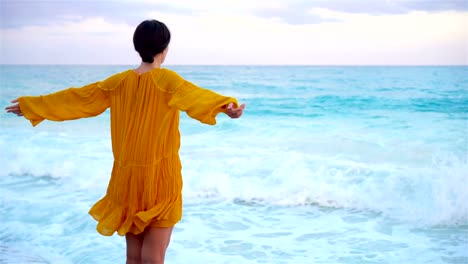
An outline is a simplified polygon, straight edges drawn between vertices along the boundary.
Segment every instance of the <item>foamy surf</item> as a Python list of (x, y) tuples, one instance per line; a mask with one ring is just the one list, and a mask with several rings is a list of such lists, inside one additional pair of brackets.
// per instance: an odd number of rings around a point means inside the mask
[[(468, 99), (459, 83), (467, 83), (467, 67), (402, 68), (304, 67), (254, 67), (244, 71), (242, 67), (175, 67), (182, 75), (201, 85), (229, 94), (234, 93), (247, 103), (248, 110), (242, 120), (232, 121), (220, 115), (216, 127), (203, 126), (181, 114), (182, 147), (180, 151), (184, 178), (184, 217), (175, 230), (167, 261), (173, 263), (461, 263), (467, 262), (468, 212), (466, 187), (468, 150), (466, 106)], [(125, 255), (123, 238), (117, 237), (100, 237), (95, 230), (95, 223), (86, 211), (105, 193), (113, 160), (109, 136), (109, 113), (105, 112), (97, 118), (58, 123), (46, 121), (33, 129), (25, 120), (2, 114), (0, 136), (0, 209), (4, 227), (0, 233), (0, 243), (6, 253), (0, 257), (0, 263), (23, 257), (25, 263), (37, 260), (46, 263), (104, 263), (121, 262)], [(69, 80), (64, 86), (78, 86), (75, 75), (78, 70), (81, 83), (91, 82), (123, 68), (119, 67), (57, 67), (51, 66), (25, 67), (22, 75), (8, 66), (1, 66), (7, 88), (1, 95), (2, 103), (21, 94), (40, 94), (58, 89), (57, 84)]]

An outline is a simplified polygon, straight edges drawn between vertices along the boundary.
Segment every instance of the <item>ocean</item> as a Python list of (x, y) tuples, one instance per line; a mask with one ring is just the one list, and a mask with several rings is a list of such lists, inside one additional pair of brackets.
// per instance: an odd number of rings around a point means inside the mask
[[(468, 67), (306, 66), (166, 66), (198, 85), (236, 98), (247, 104), (243, 117), (234, 121), (221, 113), (216, 126), (204, 125), (182, 113), (180, 129), (182, 137), (181, 155), (184, 181), (184, 218), (175, 228), (166, 258), (166, 263), (399, 263), (468, 263)], [(104, 195), (111, 172), (112, 160), (108, 110), (98, 117), (62, 122), (44, 121), (34, 129), (27, 120), (4, 112), (0, 113), (0, 221), (0, 263), (125, 263), (125, 239), (119, 236), (103, 237), (95, 231), (96, 223), (87, 213), (90, 207)], [(22, 66), (0, 65), (0, 103), (6, 107), (10, 100), (23, 95), (40, 95), (71, 87), (79, 87), (135, 66)]]

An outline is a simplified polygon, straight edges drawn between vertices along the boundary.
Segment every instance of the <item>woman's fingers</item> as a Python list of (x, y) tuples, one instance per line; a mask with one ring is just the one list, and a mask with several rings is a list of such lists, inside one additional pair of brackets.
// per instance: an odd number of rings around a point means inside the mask
[(20, 109), (18, 104), (14, 105), (12, 105), (5, 108), (7, 111), (7, 112), (12, 111), (18, 110)]
[(18, 99), (15, 99), (10, 102), (14, 103), (16, 103), (15, 104), (8, 106), (5, 109), (7, 113), (11, 113), (15, 114), (19, 116), (23, 116), (23, 114), (20, 108), (18, 101)]
[(245, 104), (240, 105), (238, 108), (233, 108), (232, 109), (233, 105), (231, 102), (227, 107), (227, 115), (232, 118), (238, 118), (242, 115), (243, 111), (245, 108)]
[(17, 108), (13, 106), (8, 106), (10, 107), (6, 107), (5, 109), (7, 112), (11, 112), (16, 110)]
[(245, 108), (245, 104), (241, 104), (238, 108), (232, 110), (237, 114), (239, 114), (239, 117), (243, 112), (243, 111)]

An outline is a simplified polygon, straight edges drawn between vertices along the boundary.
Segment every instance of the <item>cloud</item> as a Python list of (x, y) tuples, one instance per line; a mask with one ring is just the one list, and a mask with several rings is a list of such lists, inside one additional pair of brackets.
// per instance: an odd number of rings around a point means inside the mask
[(133, 53), (133, 46), (130, 40), (132, 36), (134, 28), (123, 23), (111, 23), (99, 17), (80, 20), (50, 24), (46, 26), (25, 26), (19, 29), (1, 29), (2, 43), (0, 50), (0, 63), (27, 64), (118, 64), (138, 59)]
[[(34, 64), (39, 63), (62, 64), (134, 64), (140, 61), (132, 46), (133, 30), (142, 18), (154, 17), (165, 22), (173, 33), (167, 64), (278, 64), (347, 65), (378, 64), (382, 65), (409, 64), (467, 64), (468, 30), (466, 25), (468, 11), (410, 11), (389, 13), (353, 12), (339, 11), (335, 8), (310, 7), (305, 1), (290, 1), (294, 6), (285, 14), (285, 1), (253, 1), (251, 6), (246, 0), (206, 1), (190, 10), (184, 7), (194, 2), (187, 0), (179, 0), (170, 5), (168, 0), (159, 0), (158, 4), (144, 10), (145, 2), (140, 0), (131, 11), (117, 18), (112, 6), (100, 15), (91, 15), (98, 11), (81, 12), (73, 11), (59, 12), (63, 7), (40, 12), (54, 14), (51, 19), (35, 25), (26, 24), (1, 28), (0, 63)], [(296, 9), (303, 15), (294, 21), (289, 21), (282, 15), (293, 16)], [(254, 10), (273, 10), (261, 16)], [(130, 8), (129, 2), (123, 2), (119, 8)], [(95, 9), (104, 8), (96, 4)]]
[(65, 22), (77, 22), (83, 19), (97, 17), (101, 17), (112, 23), (116, 22), (125, 23), (132, 25), (136, 25), (144, 19), (149, 19), (149, 13), (153, 10), (157, 10), (170, 13), (186, 14), (190, 13), (190, 10), (167, 4), (157, 1), (140, 2), (124, 1), (81, 1), (77, 0), (59, 1), (42, 1), (20, 0), (1, 0), (0, 16), (1, 15), (0, 28), (17, 28), (34, 25), (41, 26)]
[(447, 11), (468, 11), (468, 5), (466, 0), (446, 0), (442, 1), (434, 0), (385, 0), (387, 1), (365, 0), (356, 1), (350, 0), (317, 0), (311, 1), (292, 0), (288, 1), (279, 1), (276, 5), (272, 6), (265, 5), (253, 8), (252, 12), (256, 15), (267, 18), (277, 18), (289, 24), (311, 24), (329, 22), (329, 20), (322, 19), (307, 12), (312, 9), (326, 9), (338, 12), (357, 14), (382, 15), (395, 14), (407, 14), (416, 11), (438, 12)]
[(0, 28), (17, 28), (30, 25), (44, 25), (64, 21), (77, 21), (84, 18), (93, 17), (102, 17), (111, 22), (123, 22), (133, 26), (145, 19), (151, 18), (149, 13), (156, 12), (181, 15), (214, 14), (218, 13), (243, 14), (256, 16), (268, 19), (277, 19), (289, 24), (313, 24), (331, 21), (309, 14), (309, 10), (318, 8), (347, 13), (359, 13), (375, 15), (396, 14), (405, 14), (414, 11), (438, 12), (445, 11), (468, 11), (468, 5), (466, 0), (333, 0), (225, 0), (221, 1), (211, 0), (198, 1), (188, 0), (180, 0), (176, 1), (170, 0), (142, 0), (84, 1), (78, 0), (56, 1), (6, 0), (2, 0), (0, 4)]

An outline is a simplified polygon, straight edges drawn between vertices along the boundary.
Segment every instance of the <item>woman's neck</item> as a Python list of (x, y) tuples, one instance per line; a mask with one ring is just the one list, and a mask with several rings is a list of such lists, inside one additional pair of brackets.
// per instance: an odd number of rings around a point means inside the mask
[(164, 62), (166, 51), (167, 53), (167, 49), (166, 48), (165, 52), (159, 53), (156, 55), (155, 55), (153, 59), (154, 59), (152, 63), (144, 62), (142, 61), (139, 67), (135, 69), (135, 72), (139, 73), (137, 74), (142, 74), (153, 69), (157, 68), (161, 68), (161, 64)]
[(142, 74), (156, 68), (160, 68), (161, 67), (161, 63), (160, 63), (155, 60), (153, 63), (140, 62), (142, 63), (134, 70), (139, 74)]

